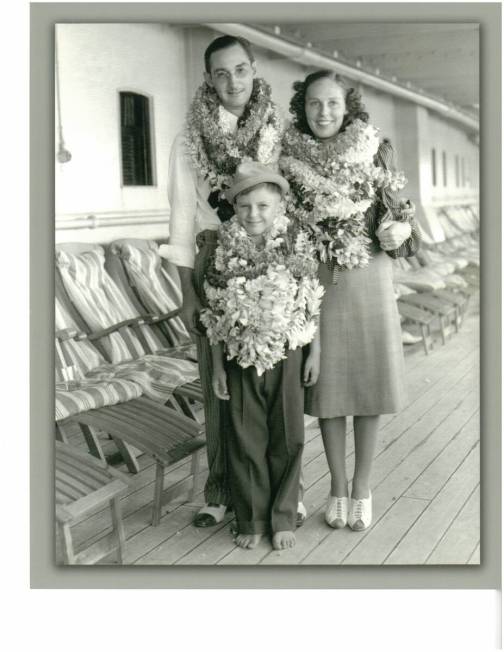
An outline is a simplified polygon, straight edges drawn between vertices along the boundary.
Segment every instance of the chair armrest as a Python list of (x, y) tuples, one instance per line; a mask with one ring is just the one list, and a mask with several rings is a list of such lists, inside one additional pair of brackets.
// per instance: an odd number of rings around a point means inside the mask
[(137, 326), (142, 325), (148, 323), (148, 316), (143, 316), (139, 317), (131, 318), (124, 320), (106, 328), (91, 333), (87, 335), (87, 339), (91, 341), (98, 339), (117, 331), (124, 327), (131, 326)]
[(157, 323), (163, 321), (168, 321), (176, 317), (180, 314), (180, 307), (174, 310), (167, 313), (164, 313), (160, 315), (150, 315), (145, 319), (148, 319), (148, 323)]
[(78, 339), (80, 335), (85, 335), (78, 332), (76, 329), (67, 328), (65, 329), (56, 330), (55, 335), (60, 342), (65, 341), (72, 339)]

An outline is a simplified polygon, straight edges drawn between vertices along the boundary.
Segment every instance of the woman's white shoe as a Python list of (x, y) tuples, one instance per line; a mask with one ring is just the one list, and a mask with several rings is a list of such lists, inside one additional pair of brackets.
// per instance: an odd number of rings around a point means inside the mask
[(372, 521), (372, 495), (370, 490), (368, 499), (350, 499), (350, 507), (348, 519), (348, 523), (351, 528), (356, 531), (360, 531), (364, 530), (370, 526)]
[(332, 528), (339, 529), (346, 526), (348, 517), (348, 497), (337, 497), (329, 496), (327, 502), (325, 516), (326, 523)]

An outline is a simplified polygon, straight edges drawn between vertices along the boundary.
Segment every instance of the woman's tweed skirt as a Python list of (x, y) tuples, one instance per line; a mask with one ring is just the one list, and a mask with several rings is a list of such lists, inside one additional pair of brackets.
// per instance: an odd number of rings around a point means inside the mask
[(404, 366), (400, 321), (393, 289), (391, 258), (384, 252), (380, 250), (374, 253), (367, 268), (341, 271), (336, 285), (332, 284), (332, 274), (324, 263), (319, 266), (319, 277), (325, 288), (320, 320), (321, 342), (321, 369), (319, 379), (316, 385), (306, 390), (305, 401), (305, 412), (310, 415), (325, 418), (350, 415), (378, 415), (398, 412), (405, 403), (405, 389)]

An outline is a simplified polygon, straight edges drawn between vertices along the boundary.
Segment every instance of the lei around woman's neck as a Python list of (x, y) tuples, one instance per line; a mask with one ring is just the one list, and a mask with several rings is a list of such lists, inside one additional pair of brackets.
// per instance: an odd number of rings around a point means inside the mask
[(326, 141), (318, 139), (314, 136), (301, 131), (292, 123), (285, 132), (282, 143), (282, 156), (291, 156), (302, 161), (311, 162), (317, 167), (323, 162), (339, 159), (349, 158), (353, 163), (360, 159), (368, 161), (377, 153), (379, 142), (377, 129), (371, 125), (360, 120), (356, 119), (337, 134), (335, 138)]

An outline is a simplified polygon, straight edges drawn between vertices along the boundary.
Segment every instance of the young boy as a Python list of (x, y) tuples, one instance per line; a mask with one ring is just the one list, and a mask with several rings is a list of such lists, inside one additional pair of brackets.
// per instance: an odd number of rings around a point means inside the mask
[[(228, 361), (229, 341), (212, 345), (212, 385), (217, 398), (229, 401), (229, 426), (227, 436), (227, 455), (231, 494), (238, 530), (235, 541), (241, 548), (255, 548), (264, 534), (271, 532), (273, 548), (280, 550), (294, 546), (300, 470), (304, 438), (304, 386), (312, 386), (318, 379), (320, 355), (318, 334), (310, 344), (310, 350), (303, 367), (302, 347), (286, 351), (286, 357), (269, 368), (258, 370), (255, 365), (241, 367), (235, 357)], [(259, 252), (265, 249), (265, 242), (278, 217), (284, 221), (282, 199), (289, 186), (286, 180), (263, 165), (250, 162), (239, 166), (227, 195), (235, 210), (235, 219), (244, 230)], [(271, 323), (274, 308), (265, 300), (259, 302), (258, 313), (265, 324)], [(229, 251), (230, 260), (235, 261), (234, 252)], [(211, 273), (216, 276), (215, 265)]]

